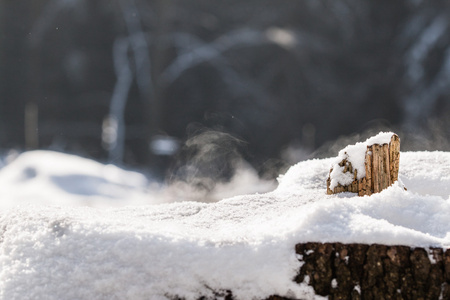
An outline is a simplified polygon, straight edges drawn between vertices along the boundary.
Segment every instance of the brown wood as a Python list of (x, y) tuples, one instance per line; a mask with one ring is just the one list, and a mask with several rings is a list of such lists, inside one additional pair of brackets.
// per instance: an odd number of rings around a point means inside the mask
[[(368, 299), (373, 300), (384, 299), (388, 300), (427, 299), (450, 299), (450, 249), (413, 247), (402, 245), (365, 244), (355, 243), (346, 244), (340, 243), (329, 243), (310, 242), (296, 244), (295, 249), (298, 258), (302, 263), (293, 281), (299, 284), (306, 284), (312, 287), (316, 295), (327, 297), (331, 300), (343, 299), (348, 300), (355, 300)], [(215, 296), (210, 298), (202, 297), (198, 300), (212, 299), (210, 300), (242, 300), (234, 297), (231, 290), (214, 291)], [(298, 300), (288, 296), (288, 290), (284, 296), (273, 295), (267, 298), (259, 298), (266, 300)], [(171, 299), (180, 300), (184, 298), (175, 297)]]
[(377, 193), (390, 186), (396, 181), (398, 180), (399, 164), (400, 150), (400, 140), (398, 135), (394, 134), (391, 139), (390, 143), (381, 145), (375, 144), (367, 147), (365, 158), (365, 168), (366, 176), (358, 180), (357, 177), (357, 170), (354, 170), (350, 162), (345, 159), (338, 164), (344, 168), (344, 173), (349, 172), (353, 174), (354, 181), (350, 184), (346, 186), (339, 185), (332, 190), (330, 188), (331, 179), (328, 175), (327, 184), (327, 194), (334, 194), (344, 192), (349, 192), (356, 193), (360, 196), (369, 195)]
[(296, 252), (303, 263), (295, 280), (299, 283), (306, 282), (313, 287), (317, 295), (326, 296), (330, 299), (450, 299), (450, 250), (445, 251), (441, 248), (422, 248), (397, 245), (392, 246), (376, 244), (369, 245), (365, 244), (316, 243), (296, 244)]

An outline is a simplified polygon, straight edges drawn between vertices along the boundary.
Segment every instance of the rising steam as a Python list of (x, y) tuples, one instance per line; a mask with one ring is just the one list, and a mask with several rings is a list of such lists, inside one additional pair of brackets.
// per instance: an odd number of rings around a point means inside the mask
[(259, 178), (258, 173), (245, 159), (245, 142), (225, 132), (202, 129), (189, 138), (179, 153), (175, 162), (169, 172), (168, 180), (168, 187), (164, 192), (166, 197), (166, 201), (184, 201), (189, 200), (210, 202), (241, 194), (260, 192), (266, 192), (275, 188), (276, 184), (274, 180), (264, 180)]

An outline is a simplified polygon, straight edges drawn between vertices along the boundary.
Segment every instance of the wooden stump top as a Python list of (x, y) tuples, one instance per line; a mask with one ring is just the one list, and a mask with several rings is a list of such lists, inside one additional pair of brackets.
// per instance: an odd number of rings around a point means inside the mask
[(400, 140), (397, 134), (390, 132), (386, 133), (382, 132), (381, 133), (367, 140), (363, 143), (358, 143), (355, 145), (348, 146), (339, 152), (339, 156), (331, 168), (327, 181), (327, 194), (334, 194), (342, 192), (349, 192), (356, 193), (360, 196), (369, 195), (377, 193), (390, 186), (398, 180), (400, 149)]

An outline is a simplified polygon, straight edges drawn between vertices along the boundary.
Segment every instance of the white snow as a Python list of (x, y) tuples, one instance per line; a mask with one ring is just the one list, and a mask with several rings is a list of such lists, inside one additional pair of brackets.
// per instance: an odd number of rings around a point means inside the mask
[(336, 278), (333, 278), (331, 284), (332, 288), (335, 289), (338, 287), (338, 283)]
[(394, 134), (393, 132), (380, 132), (380, 133), (367, 139), (364, 143), (368, 146), (369, 146), (377, 144), (379, 145), (388, 144), (390, 143), (391, 139)]
[(132, 204), (143, 197), (153, 201), (145, 189), (145, 178), (139, 174), (61, 154), (41, 152), (42, 160), (39, 165), (24, 154), (0, 171), (0, 198), (3, 208), (0, 213), (0, 299), (169, 299), (176, 294), (190, 300), (231, 289), (236, 299), (263, 299), (273, 294), (300, 299), (320, 299), (306, 283), (297, 284), (292, 281), (302, 264), (294, 250), (295, 244), (308, 241), (421, 246), (450, 248), (450, 152), (422, 152), (400, 153), (400, 177), (409, 190), (405, 191), (397, 184), (373, 196), (358, 197), (352, 194), (326, 195), (326, 179), (332, 159), (310, 160), (296, 164), (283, 176), (277, 189), (269, 193), (238, 196), (213, 203), (185, 202), (166, 204), (102, 208), (66, 206), (66, 198), (70, 198), (69, 205), (77, 197), (81, 205), (95, 201), (117, 201), (124, 204)]
[(80, 206), (84, 205), (100, 207), (107, 206), (137, 205), (150, 202), (145, 192), (149, 184), (145, 176), (140, 173), (123, 170), (113, 165), (106, 165), (87, 159), (72, 155), (50, 151), (30, 151), (20, 155), (9, 164), (0, 170), (0, 202), (0, 208), (12, 207), (20, 204), (33, 203), (41, 205)]
[(348, 185), (353, 182), (353, 173), (348, 172), (344, 173), (344, 167), (338, 165), (345, 159), (352, 164), (353, 169), (357, 171), (357, 180), (361, 179), (366, 176), (365, 167), (365, 155), (367, 148), (372, 145), (379, 144), (377, 145), (389, 144), (394, 133), (392, 132), (381, 132), (373, 137), (369, 138), (364, 142), (359, 142), (354, 145), (350, 145), (339, 151), (337, 158), (332, 162), (331, 167), (332, 171), (330, 175), (331, 180), (330, 185), (331, 190), (338, 186), (338, 184), (344, 185)]

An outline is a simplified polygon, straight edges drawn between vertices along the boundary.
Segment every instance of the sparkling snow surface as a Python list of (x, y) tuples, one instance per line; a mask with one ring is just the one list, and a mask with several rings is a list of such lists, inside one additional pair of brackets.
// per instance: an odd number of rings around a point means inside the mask
[(181, 202), (169, 204), (130, 206), (118, 208), (75, 207), (66, 205), (78, 198), (80, 205), (119, 201), (124, 204), (142, 203), (142, 198), (152, 199), (145, 189), (146, 181), (142, 175), (99, 164), (82, 158), (40, 151), (26, 154), (0, 171), (0, 197), (3, 208), (0, 213), (0, 299), (169, 299), (176, 294), (190, 300), (231, 289), (236, 299), (262, 299), (274, 294), (295, 298), (316, 299), (310, 287), (293, 283), (292, 279), (301, 265), (294, 253), (294, 244), (309, 241), (354, 243), (380, 243), (392, 245), (429, 246), (450, 247), (450, 152), (422, 152), (400, 153), (400, 178), (409, 191), (405, 191), (397, 184), (373, 196), (358, 197), (353, 194), (326, 195), (326, 179), (332, 159), (313, 160), (302, 162), (292, 167), (280, 180), (278, 188), (271, 193), (239, 196), (214, 203)]

